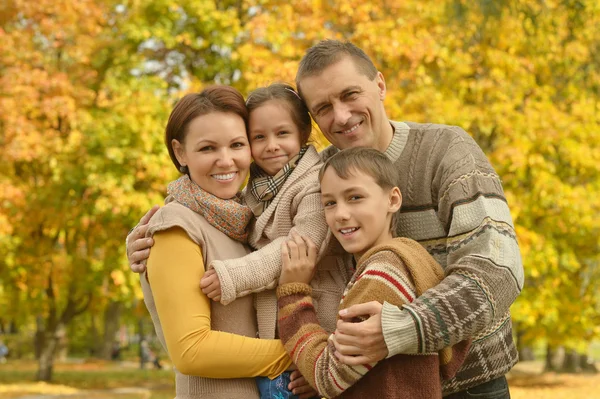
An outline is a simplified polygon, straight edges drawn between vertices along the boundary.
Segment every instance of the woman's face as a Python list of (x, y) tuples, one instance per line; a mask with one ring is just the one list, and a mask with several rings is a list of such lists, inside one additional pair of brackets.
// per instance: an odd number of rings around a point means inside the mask
[(246, 179), (251, 161), (250, 147), (248, 142), (244, 120), (238, 114), (222, 112), (212, 112), (193, 119), (188, 128), (184, 144), (173, 139), (172, 143), (175, 153), (180, 164), (188, 167), (190, 178), (204, 190), (222, 199), (229, 199), (235, 196)]

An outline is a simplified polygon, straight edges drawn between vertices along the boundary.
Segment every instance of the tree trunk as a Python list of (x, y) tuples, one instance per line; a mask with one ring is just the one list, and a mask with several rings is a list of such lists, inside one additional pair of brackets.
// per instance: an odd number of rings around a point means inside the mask
[(555, 347), (549, 344), (548, 343), (547, 347), (545, 367), (545, 372), (552, 372), (561, 371), (564, 360), (564, 347)]
[(90, 326), (88, 334), (89, 351), (90, 357), (99, 357), (102, 347), (102, 342), (100, 341), (98, 329), (96, 319), (96, 314), (91, 313), (90, 316)]
[(55, 350), (56, 358), (59, 360), (64, 362), (67, 358), (68, 352), (68, 337), (67, 330), (65, 325), (62, 325), (57, 328), (56, 332), (57, 342), (57, 346)]
[(561, 372), (568, 373), (581, 373), (580, 360), (580, 355), (574, 350), (566, 350), (565, 355), (564, 362), (560, 370)]
[(599, 372), (593, 360), (588, 357), (588, 355), (584, 354), (580, 356), (580, 361), (579, 363), (582, 370), (582, 371), (595, 374)]
[(106, 308), (104, 314), (104, 333), (102, 346), (100, 356), (105, 359), (110, 360), (115, 341), (115, 337), (119, 329), (121, 312), (123, 307), (122, 302), (117, 302), (111, 301)]
[(36, 331), (34, 337), (34, 349), (35, 359), (39, 360), (44, 346), (45, 336), (45, 331), (44, 320), (42, 316), (36, 316)]
[(520, 327), (520, 324), (516, 324), (514, 325), (516, 336), (516, 341), (519, 358), (519, 361), (531, 361), (535, 360), (533, 351), (532, 347), (525, 344), (524, 336), (525, 331)]
[(519, 361), (534, 361), (535, 359), (533, 348), (530, 346), (522, 346), (518, 348), (519, 357)]
[(59, 342), (59, 337), (55, 331), (48, 332), (45, 336), (39, 359), (38, 365), (38, 369), (37, 380), (47, 382), (51, 381), (52, 377), (54, 360), (54, 356)]

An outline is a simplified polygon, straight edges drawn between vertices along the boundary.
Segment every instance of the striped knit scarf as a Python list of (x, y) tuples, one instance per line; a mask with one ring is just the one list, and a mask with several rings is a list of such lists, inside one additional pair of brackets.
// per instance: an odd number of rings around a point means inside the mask
[(190, 179), (188, 175), (184, 175), (168, 185), (167, 192), (178, 202), (201, 215), (213, 226), (231, 238), (246, 244), (247, 242), (248, 233), (246, 228), (253, 215), (251, 209), (247, 206), (241, 203), (241, 201), (237, 196), (231, 199), (222, 199), (204, 190)]
[(256, 163), (252, 163), (250, 170), (250, 192), (259, 203), (251, 210), (257, 218), (266, 210), (298, 163), (309, 147), (302, 147), (298, 155), (290, 159), (286, 165), (274, 176), (270, 176), (259, 167)]

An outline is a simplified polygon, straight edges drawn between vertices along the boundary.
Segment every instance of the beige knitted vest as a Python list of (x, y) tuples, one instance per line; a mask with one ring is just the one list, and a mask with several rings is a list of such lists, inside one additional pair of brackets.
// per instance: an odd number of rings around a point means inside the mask
[[(247, 255), (250, 251), (245, 245), (233, 240), (212, 226), (200, 215), (176, 202), (170, 202), (159, 210), (151, 220), (147, 236), (174, 227), (183, 228), (194, 242), (200, 246), (203, 256), (204, 264), (208, 265), (211, 260), (222, 260), (232, 258), (237, 258)], [(259, 395), (254, 379), (211, 379), (184, 375), (175, 370), (176, 378), (176, 399), (241, 399), (254, 398), (258, 399)], [(217, 302), (211, 302), (211, 329), (219, 331), (223, 331), (250, 337), (256, 337), (257, 333), (256, 315), (252, 295), (238, 299), (228, 306), (224, 306)], [(166, 344), (150, 287), (144, 273), (141, 277), (141, 283), (145, 302), (153, 321), (157, 336), (166, 351)]]

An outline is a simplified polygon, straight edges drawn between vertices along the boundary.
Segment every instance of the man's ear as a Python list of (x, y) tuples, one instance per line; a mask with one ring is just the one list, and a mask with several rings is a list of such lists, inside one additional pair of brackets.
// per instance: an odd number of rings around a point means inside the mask
[(393, 213), (395, 213), (400, 210), (402, 203), (402, 196), (400, 191), (398, 187), (395, 187), (390, 190), (389, 197), (388, 212)]
[(183, 145), (177, 140), (176, 139), (172, 139), (171, 144), (175, 155), (178, 161), (181, 166), (186, 166), (187, 163), (185, 159), (185, 154)]
[(382, 73), (378, 71), (375, 79), (378, 87), (379, 95), (380, 100), (383, 101), (385, 98), (387, 90), (386, 87), (385, 79)]

